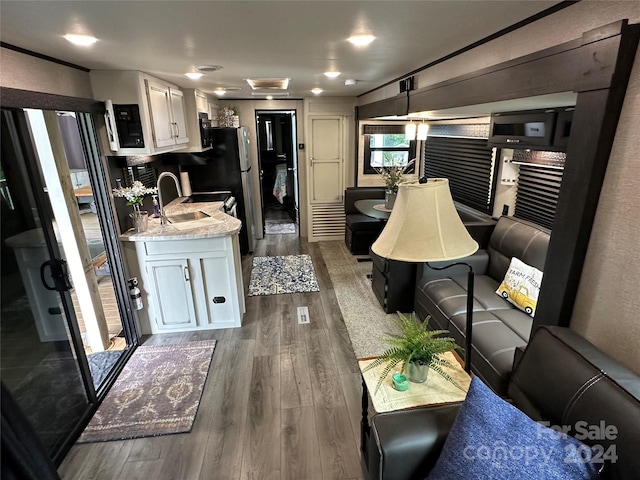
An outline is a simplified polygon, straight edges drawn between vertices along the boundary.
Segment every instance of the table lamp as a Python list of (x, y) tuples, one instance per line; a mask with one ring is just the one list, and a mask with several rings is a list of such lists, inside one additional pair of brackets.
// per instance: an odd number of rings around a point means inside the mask
[(478, 250), (478, 244), (469, 234), (458, 214), (450, 192), (448, 179), (438, 178), (423, 178), (416, 182), (406, 182), (399, 184), (397, 197), (392, 211), (384, 229), (371, 248), (375, 254), (388, 259), (407, 262), (426, 262), (430, 269), (441, 270), (457, 265), (463, 265), (469, 267), (467, 291), (467, 305), (465, 343), (465, 371), (471, 372), (471, 348), (474, 287), (474, 273), (471, 266), (463, 262), (454, 263), (443, 267), (430, 266), (427, 262), (446, 261), (460, 259), (471, 255)]

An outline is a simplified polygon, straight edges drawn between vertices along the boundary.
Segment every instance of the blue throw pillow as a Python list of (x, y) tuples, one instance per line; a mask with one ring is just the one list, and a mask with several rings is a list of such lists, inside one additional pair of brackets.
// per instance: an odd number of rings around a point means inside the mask
[(444, 445), (442, 453), (427, 480), (480, 479), (502, 480), (595, 479), (599, 478), (598, 468), (582, 456), (590, 458), (591, 449), (575, 438), (560, 433), (534, 421), (525, 414), (493, 393), (478, 377), (474, 377), (465, 401), (461, 408)]

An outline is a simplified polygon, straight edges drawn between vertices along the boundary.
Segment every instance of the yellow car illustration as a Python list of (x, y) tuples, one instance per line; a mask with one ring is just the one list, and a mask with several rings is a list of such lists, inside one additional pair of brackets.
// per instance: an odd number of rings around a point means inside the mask
[(537, 305), (537, 302), (530, 297), (527, 287), (520, 285), (518, 289), (511, 289), (508, 285), (502, 284), (500, 293), (505, 299), (509, 298), (517, 305), (523, 309), (526, 313), (531, 315), (534, 312)]

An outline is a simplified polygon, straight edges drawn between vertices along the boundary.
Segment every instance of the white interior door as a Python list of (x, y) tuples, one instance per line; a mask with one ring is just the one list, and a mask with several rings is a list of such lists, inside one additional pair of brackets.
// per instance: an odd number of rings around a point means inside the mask
[(342, 202), (344, 187), (343, 173), (344, 169), (344, 141), (343, 126), (344, 118), (340, 116), (324, 117), (310, 117), (311, 124), (310, 179), (311, 191), (310, 199), (311, 203)]
[(309, 216), (310, 220), (309, 229), (309, 241), (340, 239), (344, 237), (344, 209), (343, 205), (345, 161), (346, 157), (346, 121), (345, 116), (309, 116), (310, 145), (309, 162)]

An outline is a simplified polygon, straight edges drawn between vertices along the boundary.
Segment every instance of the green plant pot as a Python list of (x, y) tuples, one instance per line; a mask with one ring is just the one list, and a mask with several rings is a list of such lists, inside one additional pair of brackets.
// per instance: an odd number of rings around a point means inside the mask
[(429, 371), (429, 365), (420, 365), (412, 362), (408, 364), (407, 371), (407, 377), (411, 382), (418, 383), (424, 383), (427, 379)]

